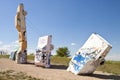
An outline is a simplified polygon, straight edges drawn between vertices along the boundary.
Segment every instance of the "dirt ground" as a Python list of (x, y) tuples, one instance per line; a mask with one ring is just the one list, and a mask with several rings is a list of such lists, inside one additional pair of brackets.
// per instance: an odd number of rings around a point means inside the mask
[(23, 72), (28, 74), (26, 75), (29, 75), (33, 77), (40, 78), (47, 80), (107, 80), (105, 79), (112, 80), (120, 80), (120, 76), (116, 76), (111, 74), (99, 72), (100, 71), (95, 71), (94, 74), (90, 75), (75, 75), (70, 72), (67, 72), (66, 69), (68, 68), (62, 65), (56, 65), (52, 64), (51, 68), (47, 68), (37, 67), (34, 65), (34, 62), (28, 62), (28, 64), (16, 64), (15, 61), (10, 60), (8, 59), (0, 58), (0, 71), (3, 70), (13, 70), (17, 72)]

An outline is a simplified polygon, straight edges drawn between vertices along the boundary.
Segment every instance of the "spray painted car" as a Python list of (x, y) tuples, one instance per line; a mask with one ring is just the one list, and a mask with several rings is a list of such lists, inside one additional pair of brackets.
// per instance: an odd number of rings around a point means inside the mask
[(50, 58), (51, 52), (53, 49), (53, 45), (51, 44), (52, 40), (52, 36), (50, 35), (46, 36), (44, 36), (39, 38), (38, 44), (36, 52), (34, 62), (35, 60), (35, 65), (37, 66), (50, 67)]
[(99, 35), (95, 33), (93, 33), (88, 39), (85, 43), (75, 54), (72, 58), (69, 64), (69, 68), (68, 66), (67, 71), (70, 71), (75, 74), (91, 74), (95, 71), (97, 67), (103, 64), (104, 64), (105, 60), (105, 57), (108, 53), (112, 47), (111, 44), (110, 44), (104, 39)]

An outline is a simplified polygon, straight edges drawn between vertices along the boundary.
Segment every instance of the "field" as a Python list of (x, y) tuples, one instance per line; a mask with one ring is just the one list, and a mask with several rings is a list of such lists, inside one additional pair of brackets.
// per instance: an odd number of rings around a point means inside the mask
[[(25, 75), (27, 74), (22, 72), (17, 72), (13, 70), (9, 70), (3, 71), (1, 69), (0, 74), (0, 80), (17, 80), (15, 79), (20, 80), (45, 80), (47, 79), (40, 78), (38, 79), (32, 76)], [(108, 72), (106, 73), (111, 73), (117, 75), (115, 76), (120, 75), (120, 67), (119, 69), (120, 65), (120, 61), (106, 61), (105, 64), (97, 68), (97, 71), (101, 71), (105, 73)], [(55, 64), (59, 65), (59, 64), (63, 66), (59, 67), (61, 66), (58, 67), (57, 65), (57, 69), (62, 69), (64, 65), (65, 68), (63, 69), (66, 69), (69, 63), (70, 59), (71, 58), (61, 57), (52, 56), (51, 59), (51, 64)], [(26, 58), (29, 58), (27, 59), (33, 61), (34, 57), (34, 55), (30, 55)], [(0, 58), (9, 58), (9, 55), (0, 55)], [(48, 70), (52, 70), (53, 68), (53, 71), (56, 66), (55, 66), (50, 69)], [(66, 74), (67, 74), (66, 70), (65, 73)], [(24, 65), (27, 66), (29, 65)]]
[[(111, 73), (118, 75), (120, 75), (120, 61), (106, 61), (105, 64), (97, 68), (97, 71), (99, 71)], [(68, 66), (70, 59), (71, 58), (62, 57), (52, 56), (51, 59), (51, 63), (57, 64), (61, 64), (65, 66)], [(28, 60), (34, 60), (34, 55), (29, 55), (27, 56)], [(9, 58), (9, 55), (0, 55), (0, 58)]]

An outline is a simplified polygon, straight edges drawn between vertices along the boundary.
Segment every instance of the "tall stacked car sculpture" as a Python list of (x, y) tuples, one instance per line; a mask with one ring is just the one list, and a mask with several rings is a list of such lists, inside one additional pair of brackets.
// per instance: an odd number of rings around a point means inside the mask
[(19, 36), (19, 48), (17, 52), (16, 53), (16, 63), (26, 63), (27, 61), (27, 41), (26, 30), (26, 26), (25, 17), (27, 14), (27, 13), (24, 9), (24, 5), (22, 4), (20, 4), (17, 9), (17, 13), (15, 17), (15, 26), (18, 32)]

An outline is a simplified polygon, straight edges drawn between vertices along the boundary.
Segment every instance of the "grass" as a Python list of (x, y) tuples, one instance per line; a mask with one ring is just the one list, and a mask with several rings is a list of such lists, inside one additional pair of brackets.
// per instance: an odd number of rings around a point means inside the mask
[[(28, 55), (27, 58), (29, 60), (34, 60), (34, 55)], [(0, 58), (9, 58), (10, 55), (0, 55)]]
[(27, 58), (29, 60), (34, 60), (34, 55), (28, 55)]
[(0, 80), (45, 80), (43, 79), (38, 79), (34, 77), (29, 76), (26, 74), (22, 72), (16, 72), (12, 70), (9, 70), (5, 71), (0, 71)]
[[(57, 64), (61, 64), (67, 66), (68, 66), (70, 59), (70, 58), (63, 57), (55, 56), (51, 56), (51, 60), (50, 58), (51, 62), (52, 63)], [(27, 58), (29, 60), (34, 60), (34, 55), (28, 55)]]
[(57, 64), (61, 64), (67, 66), (69, 65), (69, 62), (71, 58), (61, 57), (56, 56), (52, 56), (51, 59), (51, 63)]
[(107, 62), (103, 65), (98, 67), (97, 70), (100, 71), (111, 73), (118, 75), (120, 75), (120, 61), (105, 61)]
[(9, 58), (9, 55), (0, 55), (0, 58)]

